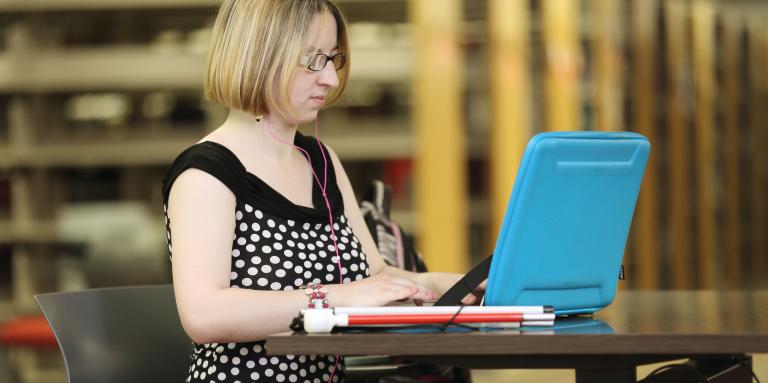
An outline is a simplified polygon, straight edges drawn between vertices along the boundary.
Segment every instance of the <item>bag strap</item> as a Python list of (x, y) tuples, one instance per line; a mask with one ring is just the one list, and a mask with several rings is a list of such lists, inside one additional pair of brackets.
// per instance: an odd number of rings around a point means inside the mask
[(379, 180), (374, 180), (362, 200), (370, 202), (378, 212), (384, 216), (388, 220), (390, 220), (392, 192), (390, 187)]
[(466, 274), (433, 304), (436, 306), (460, 306), (463, 298), (469, 294), (488, 277), (491, 263), (493, 255), (491, 254)]

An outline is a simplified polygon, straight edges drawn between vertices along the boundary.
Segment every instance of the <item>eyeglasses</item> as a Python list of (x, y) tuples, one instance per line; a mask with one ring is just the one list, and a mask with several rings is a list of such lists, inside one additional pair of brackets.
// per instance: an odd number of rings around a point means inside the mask
[(316, 54), (309, 56), (304, 57), (301, 64), (306, 66), (310, 71), (320, 71), (324, 69), (328, 61), (331, 61), (337, 71), (343, 68), (346, 62), (346, 58), (344, 53), (338, 53), (332, 56), (329, 56), (322, 53), (316, 53)]

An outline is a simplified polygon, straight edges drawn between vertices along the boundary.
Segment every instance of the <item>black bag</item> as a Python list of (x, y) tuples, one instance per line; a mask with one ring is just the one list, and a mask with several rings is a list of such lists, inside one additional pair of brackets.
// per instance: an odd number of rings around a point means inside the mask
[[(386, 263), (392, 266), (415, 272), (426, 272), (427, 268), (420, 255), (415, 249), (413, 237), (405, 232), (400, 225), (391, 219), (391, 187), (376, 179), (371, 184), (360, 205), (366, 225), (371, 233), (379, 251)], [(347, 377), (347, 381), (386, 383), (392, 382), (403, 383), (416, 382), (421, 383), (432, 382), (471, 383), (470, 370), (447, 366), (443, 366), (427, 363), (413, 363), (404, 358), (393, 358), (390, 362), (399, 366), (392, 375), (384, 377)]]
[(380, 253), (388, 265), (415, 272), (424, 272), (428, 270), (416, 249), (411, 236), (404, 232), (401, 226), (391, 219), (391, 187), (376, 179), (371, 185), (360, 204), (360, 208), (367, 226), (377, 246)]

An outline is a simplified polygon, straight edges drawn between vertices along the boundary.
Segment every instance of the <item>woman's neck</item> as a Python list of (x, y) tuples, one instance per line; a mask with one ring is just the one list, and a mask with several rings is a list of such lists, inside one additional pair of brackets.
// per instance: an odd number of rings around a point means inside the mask
[(255, 116), (247, 112), (232, 109), (223, 125), (220, 128), (228, 133), (234, 138), (252, 148), (279, 159), (288, 158), (295, 155), (296, 150), (293, 146), (285, 143), (293, 144), (298, 126), (289, 124), (284, 120), (273, 114), (268, 114), (261, 116)]

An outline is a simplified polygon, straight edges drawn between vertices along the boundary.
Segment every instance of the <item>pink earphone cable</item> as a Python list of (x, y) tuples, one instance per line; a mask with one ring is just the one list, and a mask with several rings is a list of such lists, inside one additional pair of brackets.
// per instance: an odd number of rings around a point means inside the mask
[[(339, 275), (339, 283), (343, 284), (343, 278), (341, 262), (341, 257), (339, 253), (333, 220), (333, 215), (328, 197), (326, 192), (328, 163), (325, 151), (322, 144), (319, 139), (318, 118), (315, 119), (315, 138), (323, 158), (324, 167), (323, 174), (323, 182), (321, 183), (319, 178), (313, 167), (309, 153), (302, 148), (292, 143), (286, 141), (278, 137), (271, 128), (268, 116), (265, 116), (266, 124), (269, 132), (273, 138), (282, 143), (292, 146), (300, 151), (306, 158), (314, 178), (321, 190), (322, 194), (328, 213), (329, 226), (336, 256)], [(335, 362), (329, 378), (328, 383), (332, 382), (339, 363), (340, 355), (335, 355)]]

